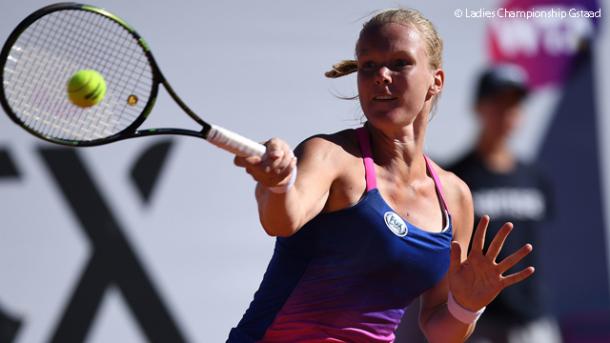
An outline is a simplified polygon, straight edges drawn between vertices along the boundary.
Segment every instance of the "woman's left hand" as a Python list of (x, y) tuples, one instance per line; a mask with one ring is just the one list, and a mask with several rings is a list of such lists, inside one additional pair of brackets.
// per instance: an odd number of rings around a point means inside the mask
[(532, 251), (532, 246), (527, 244), (500, 262), (495, 262), (506, 239), (513, 227), (512, 223), (505, 223), (500, 229), (490, 244), (487, 252), (483, 252), (486, 230), (490, 220), (488, 216), (483, 216), (479, 222), (473, 238), (472, 247), (470, 252), (465, 260), (461, 261), (461, 245), (454, 241), (451, 247), (451, 258), (448, 278), (450, 290), (457, 303), (467, 310), (477, 311), (487, 305), (505, 288), (526, 279), (534, 273), (534, 268), (530, 266), (518, 272), (506, 276), (502, 275)]

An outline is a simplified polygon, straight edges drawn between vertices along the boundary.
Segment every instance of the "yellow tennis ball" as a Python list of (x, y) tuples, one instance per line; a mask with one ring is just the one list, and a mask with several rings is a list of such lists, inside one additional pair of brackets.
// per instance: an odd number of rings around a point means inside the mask
[(67, 86), (68, 97), (74, 105), (84, 108), (96, 105), (102, 101), (106, 92), (106, 84), (102, 75), (98, 72), (94, 70), (79, 70), (69, 79)]

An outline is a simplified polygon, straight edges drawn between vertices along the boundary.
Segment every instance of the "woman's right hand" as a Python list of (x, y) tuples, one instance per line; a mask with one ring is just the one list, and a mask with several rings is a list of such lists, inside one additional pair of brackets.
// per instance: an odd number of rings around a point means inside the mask
[(278, 138), (273, 138), (264, 143), (266, 147), (266, 152), (261, 156), (255, 155), (243, 157), (237, 155), (234, 160), (235, 165), (245, 168), (246, 172), (252, 176), (256, 181), (266, 188), (273, 187), (282, 187), (288, 185), (293, 171), (296, 166), (297, 159), (289, 145), (284, 141)]
[(266, 151), (262, 156), (235, 157), (234, 162), (237, 166), (244, 168), (258, 183), (255, 193), (261, 223), (268, 235), (286, 237), (295, 233), (304, 225), (322, 211), (330, 193), (330, 187), (341, 169), (340, 154), (345, 151), (336, 143), (324, 137), (313, 137), (306, 140), (297, 147), (296, 152), (298, 156), (298, 177), (297, 172), (297, 158), (287, 143), (277, 138), (271, 139), (265, 143)]

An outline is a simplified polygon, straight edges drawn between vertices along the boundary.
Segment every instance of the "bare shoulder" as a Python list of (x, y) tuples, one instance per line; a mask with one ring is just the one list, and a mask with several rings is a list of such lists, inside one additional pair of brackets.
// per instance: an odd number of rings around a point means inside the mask
[(437, 173), (441, 181), (449, 206), (454, 205), (453, 207), (460, 207), (466, 202), (471, 201), (471, 193), (467, 184), (455, 174), (442, 168), (432, 160), (430, 161), (434, 169)]
[(347, 154), (358, 154), (358, 148), (353, 131), (352, 129), (348, 129), (330, 134), (319, 134), (308, 138), (298, 145), (294, 153), (299, 157), (321, 159), (325, 160), (329, 158), (333, 159), (338, 158)]

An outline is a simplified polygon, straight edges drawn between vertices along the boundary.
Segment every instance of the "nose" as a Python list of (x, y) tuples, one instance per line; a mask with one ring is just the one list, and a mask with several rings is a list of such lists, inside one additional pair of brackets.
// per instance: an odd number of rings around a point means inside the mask
[(383, 66), (382, 67), (381, 66), (376, 74), (375, 81), (376, 85), (386, 85), (391, 83), (392, 81), (390, 73), (390, 71), (387, 67)]

